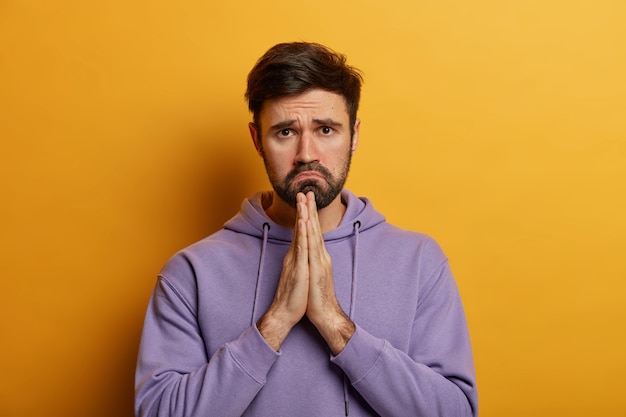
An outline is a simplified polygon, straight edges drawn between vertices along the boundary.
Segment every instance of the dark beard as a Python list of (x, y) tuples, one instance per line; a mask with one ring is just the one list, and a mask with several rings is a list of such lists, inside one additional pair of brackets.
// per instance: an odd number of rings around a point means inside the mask
[[(271, 174), (268, 169), (268, 174), (274, 190), (281, 199), (290, 205), (296, 207), (296, 195), (300, 192), (305, 193), (312, 191), (315, 195), (316, 205), (318, 210), (327, 207), (341, 192), (345, 184), (351, 161), (351, 153), (349, 153), (343, 169), (338, 178), (334, 178), (329, 170), (317, 162), (314, 162), (300, 165), (293, 169), (282, 182), (278, 184), (272, 180)], [(322, 175), (325, 180), (315, 179), (310, 179), (299, 182), (296, 187), (292, 180), (299, 174), (307, 171), (314, 171)]]

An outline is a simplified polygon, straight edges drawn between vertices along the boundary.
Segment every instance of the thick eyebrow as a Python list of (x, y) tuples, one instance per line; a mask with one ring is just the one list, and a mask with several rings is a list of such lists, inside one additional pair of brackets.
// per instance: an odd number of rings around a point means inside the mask
[(334, 120), (330, 118), (325, 118), (327, 119), (313, 119), (314, 122), (321, 125), (332, 126), (341, 127), (342, 125), (342, 123)]
[[(294, 119), (290, 119), (292, 120), (287, 120), (279, 122), (275, 124), (270, 127), (271, 130), (279, 130), (291, 127), (298, 121)], [(337, 127), (341, 127), (342, 123), (334, 120), (330, 118), (323, 119), (313, 119), (313, 122), (319, 125), (323, 125)]]
[(297, 121), (294, 119), (290, 120), (288, 120), (282, 121), (271, 126), (270, 129), (273, 130), (279, 130), (287, 128), (293, 126)]

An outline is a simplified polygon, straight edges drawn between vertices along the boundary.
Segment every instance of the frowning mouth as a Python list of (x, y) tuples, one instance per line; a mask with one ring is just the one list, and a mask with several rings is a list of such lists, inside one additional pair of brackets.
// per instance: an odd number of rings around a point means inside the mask
[(324, 175), (316, 171), (304, 171), (304, 172), (297, 173), (293, 179), (295, 181), (299, 181), (315, 179), (319, 179), (323, 180), (325, 179)]
[(296, 182), (307, 180), (323, 180), (328, 181), (332, 179), (332, 176), (328, 169), (316, 162), (313, 163), (305, 164), (299, 166), (295, 168), (287, 175), (286, 182), (288, 183), (292, 182)]

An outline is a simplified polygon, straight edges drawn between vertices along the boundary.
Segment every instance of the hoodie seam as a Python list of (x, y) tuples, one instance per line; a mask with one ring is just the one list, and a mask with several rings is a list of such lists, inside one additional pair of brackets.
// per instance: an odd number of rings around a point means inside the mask
[[(432, 273), (428, 275), (426, 282), (435, 281), (439, 280), (434, 276), (436, 275), (441, 276), (441, 272), (448, 263), (448, 259), (446, 257), (433, 271)], [(428, 298), (429, 296), (434, 290), (437, 285), (434, 283), (428, 290), (425, 294), (421, 295), (422, 296), (418, 295), (418, 302), (416, 306), (416, 310), (418, 310), (424, 300)]]
[(255, 381), (258, 385), (262, 386), (265, 385), (266, 381), (265, 379), (257, 377), (257, 375), (246, 366), (243, 362), (239, 360), (235, 354), (231, 351), (230, 346), (227, 346), (227, 351), (229, 355), (242, 371)]
[(376, 358), (370, 367), (364, 372), (362, 376), (358, 377), (353, 383), (353, 387), (357, 385), (373, 372), (374, 369), (378, 367), (379, 362), (381, 362), (383, 355), (384, 351), (388, 348), (388, 342), (385, 340), (383, 340), (383, 345), (378, 354)]
[(187, 300), (173, 284), (169, 281), (165, 275), (159, 273), (158, 279), (167, 286), (189, 311), (193, 316), (193, 317), (197, 319), (197, 315), (196, 312), (191, 305)]

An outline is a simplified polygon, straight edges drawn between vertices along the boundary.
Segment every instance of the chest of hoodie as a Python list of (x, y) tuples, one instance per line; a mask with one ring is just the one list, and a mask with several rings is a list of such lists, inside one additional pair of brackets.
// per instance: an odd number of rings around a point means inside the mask
[[(357, 242), (354, 236), (327, 241), (326, 246), (332, 260), (334, 285), (338, 302), (347, 315), (350, 311), (352, 320), (372, 334), (388, 340), (399, 348), (408, 347), (411, 339), (411, 329), (419, 294), (419, 283), (422, 273), (419, 260), (419, 243), (395, 238), (385, 233), (369, 233)], [(262, 316), (273, 300), (282, 268), (283, 260), (289, 248), (288, 242), (268, 240), (264, 251), (260, 239), (239, 234), (226, 245), (211, 245), (205, 248), (195, 248), (206, 253), (195, 257), (196, 261), (193, 266), (197, 293), (197, 312), (198, 322), (210, 356), (222, 345), (235, 339)], [(324, 347), (306, 319), (295, 328), (294, 334), (308, 335), (314, 346)]]

